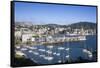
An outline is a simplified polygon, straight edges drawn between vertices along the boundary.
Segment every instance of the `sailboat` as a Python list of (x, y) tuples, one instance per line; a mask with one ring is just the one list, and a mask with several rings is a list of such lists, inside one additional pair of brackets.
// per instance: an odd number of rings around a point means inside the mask
[(70, 50), (70, 49), (69, 47), (64, 50), (68, 51)]
[(44, 55), (39, 55), (39, 56), (44, 58), (46, 56)]
[(57, 56), (60, 56), (60, 53), (56, 53)]
[(83, 49), (83, 52), (89, 55), (87, 56), (90, 58), (92, 58), (93, 54), (92, 56), (92, 52), (86, 49)]
[(45, 52), (45, 49), (38, 49), (38, 51)]
[(21, 48), (21, 51), (23, 51), (27, 50), (27, 48)]
[(52, 54), (52, 51), (49, 50), (45, 51), (49, 54)]
[(58, 63), (61, 63), (63, 61), (59, 60), (58, 59)]
[(16, 46), (15, 45), (16, 49), (20, 49), (20, 46)]
[(47, 48), (51, 48), (50, 49), (54, 47), (54, 46), (49, 45), (51, 46), (49, 46), (48, 44)]
[(39, 55), (39, 53), (37, 52), (33, 52), (34, 55)]
[(47, 56), (45, 56), (44, 59), (49, 61), (53, 60), (53, 57)]
[(30, 50), (27, 52), (31, 53), (34, 51)]
[(58, 53), (54, 52), (53, 55), (56, 55)]
[(64, 56), (68, 59), (69, 57), (69, 55)]
[(64, 50), (64, 47), (58, 47), (58, 50)]

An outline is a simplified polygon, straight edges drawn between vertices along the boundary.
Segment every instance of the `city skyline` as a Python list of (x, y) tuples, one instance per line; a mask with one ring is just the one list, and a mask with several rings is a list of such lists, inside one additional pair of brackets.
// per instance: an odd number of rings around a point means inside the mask
[(78, 22), (82, 22), (86, 21), (87, 22), (91, 22), (96, 23), (96, 7), (92, 6), (94, 7), (88, 6), (83, 6), (67, 5), (62, 5), (48, 4), (32, 3), (28, 3), (16, 2), (15, 5), (15, 21), (18, 22), (32, 22), (32, 24), (51, 24), (49, 23), (54, 24), (58, 24), (63, 25), (70, 24)]

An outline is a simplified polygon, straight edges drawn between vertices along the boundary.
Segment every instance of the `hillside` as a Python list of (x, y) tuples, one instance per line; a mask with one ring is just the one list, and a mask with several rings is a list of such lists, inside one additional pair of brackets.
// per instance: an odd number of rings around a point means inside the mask
[(67, 27), (71, 27), (73, 29), (77, 29), (75, 28), (81, 29), (79, 28), (90, 29), (96, 29), (97, 24), (96, 23), (88, 22), (77, 22), (79, 23), (75, 23), (67, 26)]

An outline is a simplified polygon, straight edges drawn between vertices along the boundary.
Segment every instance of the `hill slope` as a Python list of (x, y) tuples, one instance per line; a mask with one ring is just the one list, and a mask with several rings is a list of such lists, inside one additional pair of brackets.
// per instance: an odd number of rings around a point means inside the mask
[(73, 29), (77, 29), (75, 28), (81, 29), (79, 28), (90, 29), (96, 29), (97, 24), (96, 23), (86, 22), (77, 22), (79, 23), (75, 23), (67, 26), (67, 27), (71, 27)]

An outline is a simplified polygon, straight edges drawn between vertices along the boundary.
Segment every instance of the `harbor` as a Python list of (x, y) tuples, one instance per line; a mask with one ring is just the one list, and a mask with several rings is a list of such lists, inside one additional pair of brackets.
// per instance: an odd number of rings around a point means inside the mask
[[(17, 52), (19, 51), (22, 53), (16, 53), (18, 54), (25, 57), (26, 58), (28, 58), (32, 60), (33, 61), (35, 61), (35, 63), (44, 64), (51, 64), (60, 63), (64, 63), (68, 62), (66, 63), (77, 61), (79, 57), (80, 57), (86, 60), (91, 61), (95, 61), (96, 59), (95, 55), (93, 53), (96, 48), (97, 47), (94, 47), (95, 44), (93, 43), (93, 38), (95, 41), (95, 35), (92, 39), (91, 37), (92, 36), (88, 37), (87, 36), (87, 40), (74, 42), (67, 42), (60, 44), (54, 44), (46, 46), (42, 45), (28, 46), (22, 45), (24, 46), (16, 46), (15, 49)], [(91, 43), (90, 45), (89, 40)], [(75, 54), (78, 53), (77, 55)], [(90, 40), (91, 38), (92, 40)]]

